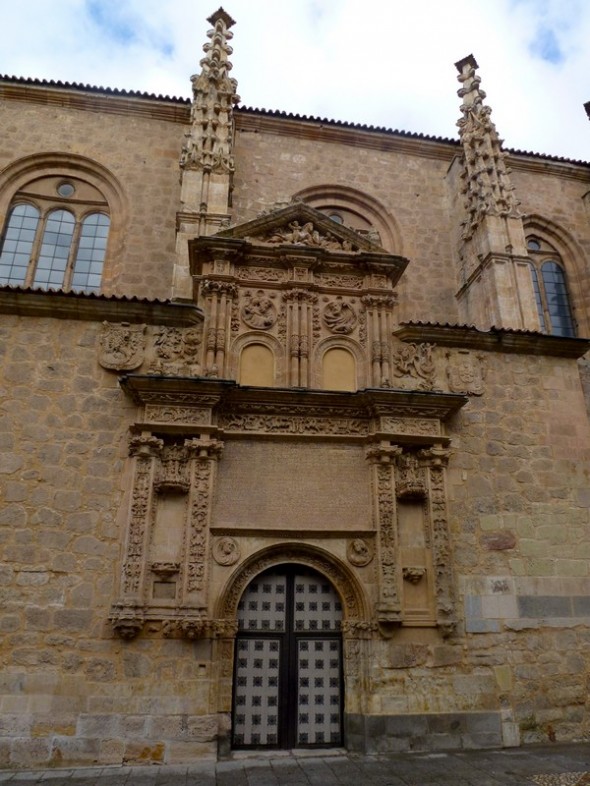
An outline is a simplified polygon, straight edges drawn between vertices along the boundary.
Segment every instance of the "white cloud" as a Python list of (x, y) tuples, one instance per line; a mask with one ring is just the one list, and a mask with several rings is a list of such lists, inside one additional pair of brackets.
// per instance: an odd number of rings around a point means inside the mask
[[(508, 147), (590, 160), (590, 126), (582, 106), (590, 97), (590, 51), (586, 45), (590, 32), (590, 4), (576, 0), (371, 0), (229, 0), (225, 9), (236, 19), (233, 62), (243, 104), (455, 138), (459, 106), (454, 62), (472, 52), (476, 58), (498, 130)], [(190, 75), (198, 71), (210, 15), (218, 6), (208, 0), (67, 0), (32, 0), (18, 5), (4, 0), (0, 70), (4, 73), (185, 96), (190, 96)]]

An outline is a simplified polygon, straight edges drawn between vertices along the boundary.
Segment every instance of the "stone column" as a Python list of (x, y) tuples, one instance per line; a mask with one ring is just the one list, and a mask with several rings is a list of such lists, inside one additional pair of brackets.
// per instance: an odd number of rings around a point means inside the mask
[(157, 462), (163, 448), (163, 441), (147, 433), (140, 435), (133, 435), (129, 442), (129, 453), (133, 462), (133, 484), (129, 508), (119, 598), (111, 610), (110, 620), (116, 632), (124, 638), (132, 638), (140, 632), (143, 625), (145, 605), (145, 586), (147, 566), (147, 553), (153, 516), (154, 500), (154, 482), (157, 470)]
[(180, 624), (185, 635), (191, 635), (191, 624), (194, 628), (194, 637), (203, 633), (203, 621), (207, 617), (208, 601), (208, 590), (207, 577), (209, 557), (210, 541), (209, 529), (210, 525), (212, 497), (214, 487), (216, 462), (222, 454), (223, 442), (206, 438), (196, 438), (184, 441), (189, 453), (190, 473), (190, 493), (184, 550), (183, 583), (181, 591), (181, 606), (186, 616)]
[(401, 624), (402, 614), (399, 586), (397, 542), (396, 507), (394, 476), (394, 466), (396, 457), (401, 454), (402, 449), (389, 443), (382, 443), (367, 450), (367, 458), (372, 466), (373, 502), (377, 536), (377, 549), (379, 577), (379, 599), (376, 605), (376, 616), (379, 622), (385, 624)]
[(430, 448), (421, 450), (418, 455), (428, 468), (428, 473), (433, 561), (434, 569), (436, 622), (446, 636), (454, 630), (456, 623), (455, 599), (447, 509), (445, 468), (451, 452), (437, 444)]
[(214, 377), (225, 378), (227, 371), (227, 361), (228, 345), (231, 327), (231, 320), (232, 302), (238, 291), (237, 285), (231, 282), (207, 279), (201, 282), (201, 292), (203, 296), (208, 298), (207, 319), (205, 330), (205, 373), (209, 376)]

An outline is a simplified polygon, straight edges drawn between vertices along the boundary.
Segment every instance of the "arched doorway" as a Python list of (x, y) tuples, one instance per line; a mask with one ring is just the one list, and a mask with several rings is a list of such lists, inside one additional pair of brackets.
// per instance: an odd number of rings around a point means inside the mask
[(267, 747), (282, 748), (338, 746), (342, 743), (343, 691), (341, 626), (342, 610), (340, 597), (329, 580), (316, 571), (303, 565), (277, 565), (256, 576), (245, 589), (238, 606), (238, 631), (235, 645), (232, 726), (232, 747), (237, 748)]

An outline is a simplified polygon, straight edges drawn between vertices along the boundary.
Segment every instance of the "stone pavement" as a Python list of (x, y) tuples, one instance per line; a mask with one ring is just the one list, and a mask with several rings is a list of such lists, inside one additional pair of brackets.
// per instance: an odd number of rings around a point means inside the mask
[(209, 762), (193, 765), (130, 767), (119, 766), (23, 771), (0, 770), (0, 785), (19, 786), (37, 784), (50, 786), (205, 786), (501, 786), (590, 786), (590, 742), (489, 751), (408, 754), (392, 756), (357, 756), (335, 751), (259, 754), (237, 754), (229, 761)]

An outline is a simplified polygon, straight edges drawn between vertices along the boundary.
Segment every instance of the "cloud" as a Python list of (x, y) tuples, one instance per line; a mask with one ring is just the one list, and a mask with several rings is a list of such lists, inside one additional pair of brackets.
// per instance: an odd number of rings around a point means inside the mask
[[(590, 159), (590, 128), (582, 106), (590, 97), (590, 88), (586, 76), (590, 71), (590, 3), (571, 0), (478, 0), (304, 0), (226, 0), (227, 10), (235, 20), (232, 60), (243, 104), (456, 138), (460, 104), (454, 62), (473, 51), (498, 130), (508, 146), (575, 158)], [(0, 71), (19, 75), (79, 82), (189, 97), (190, 75), (198, 71), (210, 15), (219, 5), (211, 0), (65, 0), (30, 0), (21, 4), (7, 4), (3, 11), (3, 42)]]

